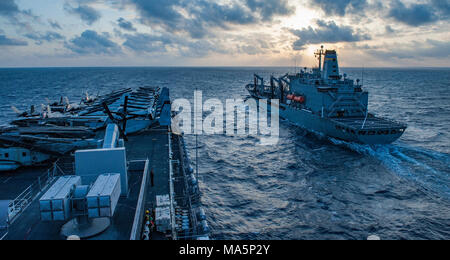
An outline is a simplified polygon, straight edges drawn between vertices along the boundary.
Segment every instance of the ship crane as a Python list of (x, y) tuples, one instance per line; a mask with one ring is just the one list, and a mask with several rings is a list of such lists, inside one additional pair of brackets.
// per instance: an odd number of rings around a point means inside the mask
[(275, 89), (275, 83), (274, 83), (276, 80), (277, 79), (273, 77), (275, 76), (271, 76), (270, 80), (271, 92), (271, 98), (273, 99), (275, 95), (274, 91)]
[[(254, 82), (255, 90), (259, 84), (260, 87), (261, 85), (261, 88), (264, 88), (264, 78), (263, 78), (256, 74), (254, 74)], [(258, 83), (262, 82), (261, 83), (261, 84)]]
[(280, 89), (280, 102), (283, 103), (284, 101), (284, 87), (283, 82), (289, 85), (289, 82), (284, 79), (288, 77), (288, 74), (285, 75), (279, 78), (277, 78), (273, 76), (271, 76), (271, 78), (270, 83), (271, 81), (272, 99), (274, 96), (275, 82), (277, 82)]

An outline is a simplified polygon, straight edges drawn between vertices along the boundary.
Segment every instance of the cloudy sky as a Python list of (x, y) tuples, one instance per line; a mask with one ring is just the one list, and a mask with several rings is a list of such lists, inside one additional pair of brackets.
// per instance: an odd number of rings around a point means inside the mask
[(0, 67), (73, 66), (291, 66), (297, 65), (310, 66), (315, 64), (313, 53), (322, 43), (327, 49), (338, 49), (342, 66), (361, 67), (450, 67), (450, 0), (204, 0), (0, 0)]

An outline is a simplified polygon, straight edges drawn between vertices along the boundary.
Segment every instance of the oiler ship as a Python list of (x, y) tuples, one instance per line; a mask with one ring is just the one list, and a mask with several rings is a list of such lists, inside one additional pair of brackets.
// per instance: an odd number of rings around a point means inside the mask
[(319, 66), (310, 70), (306, 68), (293, 75), (287, 74), (279, 78), (270, 77), (270, 85), (265, 85), (263, 78), (255, 74), (253, 84), (249, 84), (245, 87), (254, 99), (279, 99), (279, 108), (280, 118), (284, 119), (309, 131), (343, 141), (364, 144), (390, 144), (400, 138), (405, 132), (407, 125), (389, 119), (378, 117), (368, 111), (369, 93), (364, 90), (360, 80), (349, 79), (346, 74), (340, 75), (337, 52), (333, 50), (324, 50), (323, 46), (315, 54), (319, 61)]
[[(139, 97), (140, 106), (137, 105), (138, 96), (130, 94), (119, 113), (120, 102), (114, 105), (108, 105), (105, 100), (102, 105), (88, 107), (88, 114), (95, 113), (105, 121), (105, 129), (98, 133), (98, 147), (79, 147), (71, 154), (61, 155), (50, 169), (37, 167), (21, 169), (13, 172), (3, 172), (0, 176), (0, 240), (191, 240), (209, 240), (210, 230), (202, 204), (197, 172), (193, 170), (183, 134), (172, 131), (171, 122), (171, 102), (168, 88), (162, 90), (156, 99)], [(120, 114), (129, 119), (138, 117), (142, 122), (134, 123), (130, 120), (121, 120)], [(159, 88), (154, 87), (151, 92), (148, 87), (139, 91), (155, 93)], [(133, 125), (140, 129), (139, 133), (131, 134)], [(141, 118), (140, 112), (143, 108), (145, 117)], [(147, 110), (148, 101), (153, 105)], [(152, 116), (147, 116), (148, 111), (152, 112)]]

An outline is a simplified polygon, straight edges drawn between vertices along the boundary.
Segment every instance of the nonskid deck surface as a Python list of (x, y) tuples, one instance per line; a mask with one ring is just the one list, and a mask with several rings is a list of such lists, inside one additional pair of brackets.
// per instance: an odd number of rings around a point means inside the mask
[(32, 168), (23, 168), (13, 172), (6, 172), (0, 173), (0, 200), (13, 200), (23, 192), (27, 188), (32, 184), (37, 182), (39, 177), (43, 176), (48, 172), (48, 167), (34, 167)]
[(401, 128), (405, 128), (405, 126), (399, 123), (386, 119), (374, 117), (373, 117), (368, 118), (333, 118), (332, 120), (334, 121), (352, 128), (364, 130), (370, 129), (374, 130), (395, 129)]
[[(167, 127), (162, 127), (147, 131), (139, 135), (129, 137), (129, 141), (126, 143), (127, 155), (127, 160), (130, 162), (129, 167), (129, 179), (130, 193), (128, 198), (121, 198), (117, 207), (115, 216), (112, 219), (112, 226), (102, 234), (91, 240), (128, 240), (130, 237), (143, 175), (143, 160), (149, 159), (150, 169), (154, 169), (154, 182), (155, 186), (151, 188), (150, 179), (147, 191), (145, 205), (145, 209), (151, 209), (155, 202), (156, 195), (169, 194), (169, 162), (168, 131)], [(39, 201), (35, 200), (9, 227), (5, 240), (55, 240), (64, 239), (60, 234), (61, 227), (66, 223), (49, 223), (40, 221), (39, 205)], [(31, 182), (42, 172), (30, 170), (22, 175), (11, 176), (10, 183), (21, 183), (24, 176), (29, 176), (30, 180), (26, 184)], [(23, 191), (23, 187), (16, 189), (12, 186), (7, 185), (8, 188), (0, 191), (0, 195), (8, 199), (13, 197)], [(166, 239), (163, 235), (155, 234), (152, 239)]]

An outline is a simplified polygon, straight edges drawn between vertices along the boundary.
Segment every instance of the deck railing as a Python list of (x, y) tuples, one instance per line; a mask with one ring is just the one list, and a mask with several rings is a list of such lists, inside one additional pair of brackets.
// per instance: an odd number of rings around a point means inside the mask
[(150, 168), (150, 164), (149, 159), (145, 160), (145, 164), (143, 172), (143, 176), (137, 205), (135, 215), (131, 232), (130, 240), (141, 240), (142, 234), (142, 228), (144, 225), (144, 213), (145, 209), (144, 209), (146, 198), (147, 190), (149, 179), (148, 175), (150, 171), (149, 166)]
[(56, 162), (52, 167), (47, 170), (47, 172), (37, 178), (38, 179), (29, 186), (19, 195), (15, 199), (10, 202), (8, 210), (8, 223), (10, 224), (14, 222), (21, 213), (25, 211), (28, 206), (44, 191), (48, 188), (50, 184), (54, 181), (56, 177), (67, 175), (61, 169)]

